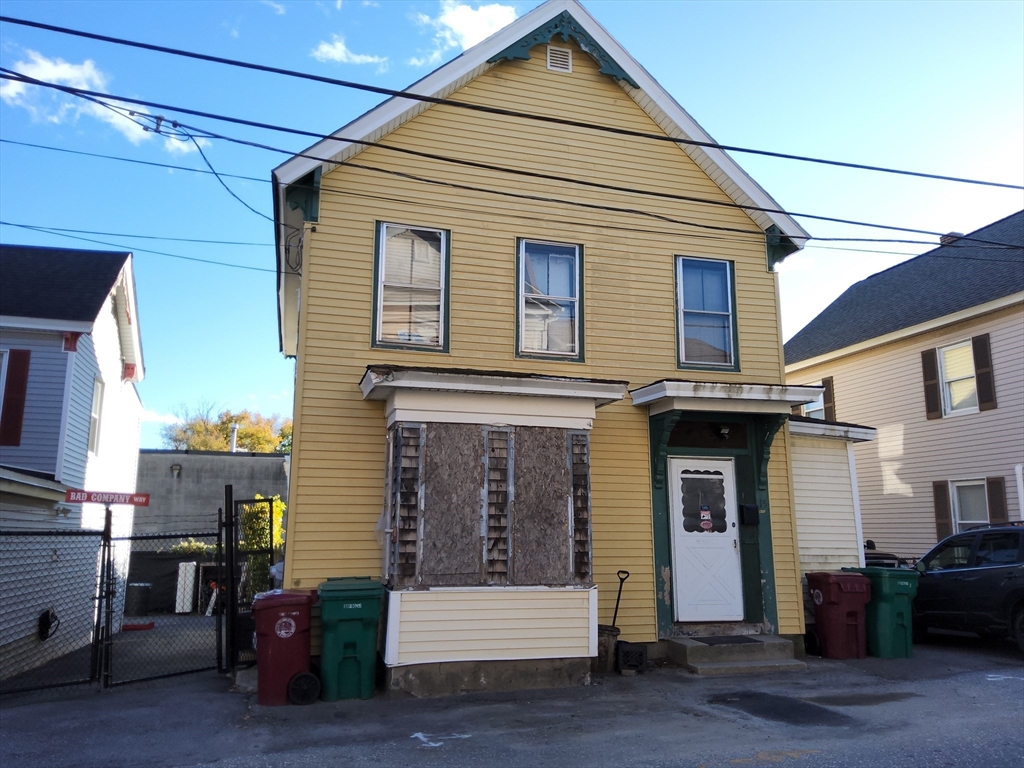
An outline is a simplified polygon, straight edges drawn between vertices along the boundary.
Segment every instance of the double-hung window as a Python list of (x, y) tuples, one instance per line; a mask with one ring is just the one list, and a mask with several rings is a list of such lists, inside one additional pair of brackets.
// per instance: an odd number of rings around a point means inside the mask
[(939, 349), (939, 362), (942, 387), (943, 411), (946, 415), (959, 412), (973, 412), (978, 410), (978, 400), (975, 377), (975, 367), (971, 341)]
[(679, 338), (678, 363), (684, 368), (692, 365), (736, 368), (736, 356), (734, 347), (735, 323), (732, 293), (732, 264), (726, 261), (677, 256), (676, 261), (677, 315)]
[(378, 277), (377, 285), (374, 344), (441, 350), (447, 349), (446, 323), (449, 234), (446, 230), (382, 223), (378, 227), (377, 258), (376, 273)]
[(519, 241), (518, 338), (518, 353), (530, 356), (545, 356), (582, 360), (581, 318), (582, 314), (581, 279), (581, 247), (577, 245), (551, 243), (524, 239)]
[(986, 484), (984, 480), (962, 481), (952, 483), (952, 508), (955, 531), (965, 531), (980, 525), (985, 525), (989, 523)]

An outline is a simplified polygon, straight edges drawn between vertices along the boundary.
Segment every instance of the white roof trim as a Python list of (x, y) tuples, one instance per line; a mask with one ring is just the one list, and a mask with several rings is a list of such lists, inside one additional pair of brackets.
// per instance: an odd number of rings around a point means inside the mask
[(821, 355), (796, 362), (785, 367), (787, 375), (824, 363), (869, 349), (935, 330), (1024, 302), (1024, 292), (1018, 292), (988, 302), (883, 335), (862, 341)]
[[(438, 96), (462, 78), (477, 75), (489, 68), (488, 59), (566, 10), (642, 88), (638, 90), (620, 81), (625, 91), (670, 135), (705, 142), (715, 142), (675, 100), (576, 0), (549, 0), (406, 89), (419, 95)], [(777, 209), (782, 207), (726, 153), (718, 149), (679, 145), (712, 179), (718, 179), (722, 173), (731, 184), (719, 184), (736, 203)], [(407, 113), (422, 111), (427, 104), (398, 97), (393, 97), (332, 134), (364, 139), (383, 130), (379, 138), (404, 123)], [(272, 173), (275, 184), (287, 185), (293, 183), (320, 165), (340, 161), (345, 152), (356, 148), (350, 143), (324, 139), (301, 152), (315, 158), (295, 156), (276, 168)], [(764, 229), (775, 223), (784, 235), (796, 237), (800, 248), (809, 234), (787, 214), (748, 213)], [(282, 220), (286, 203), (283, 195), (278, 195), (278, 210), (274, 213), (279, 225)], [(645, 97), (650, 99), (656, 109), (644, 105)]]
[(851, 442), (865, 442), (874, 440), (878, 432), (873, 428), (843, 425), (827, 422), (810, 423), (803, 421), (791, 421), (789, 423), (791, 434), (798, 436), (844, 440)]
[(789, 413), (792, 407), (814, 402), (824, 389), (820, 386), (803, 386), (740, 384), (665, 380), (631, 391), (632, 402), (636, 406), (651, 406), (653, 413), (669, 410), (713, 410), (749, 412)]
[(427, 371), (397, 370), (384, 374), (368, 370), (359, 384), (365, 400), (386, 400), (395, 389), (459, 392), (467, 393), (586, 399), (594, 400), (596, 407), (623, 399), (626, 393), (627, 382), (601, 382), (568, 378), (525, 378), (492, 374), (447, 373)]
[(136, 290), (133, 269), (133, 257), (130, 253), (112, 292), (119, 335), (124, 361), (136, 365), (136, 376), (129, 378), (133, 382), (140, 382), (144, 377), (144, 367), (141, 342), (141, 332), (137, 309)]
[(0, 315), (0, 327), (24, 330), (41, 331), (68, 332), (91, 333), (95, 323), (87, 321), (74, 321), (40, 318)]

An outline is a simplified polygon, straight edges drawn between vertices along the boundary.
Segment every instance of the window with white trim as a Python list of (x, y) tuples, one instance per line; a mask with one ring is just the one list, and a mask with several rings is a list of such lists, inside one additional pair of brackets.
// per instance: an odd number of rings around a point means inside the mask
[(679, 339), (678, 362), (682, 366), (690, 365), (731, 367), (735, 365), (734, 336), (734, 314), (732, 298), (732, 263), (726, 261), (676, 256), (677, 316)]
[(377, 306), (375, 343), (440, 349), (445, 346), (445, 321), (448, 232), (444, 230), (385, 223), (378, 226), (377, 263), (378, 281), (376, 302)]
[(581, 280), (581, 246), (528, 240), (519, 240), (519, 282), (518, 297), (519, 333), (518, 352), (530, 355), (580, 359), (581, 355), (580, 330), (581, 306), (580, 286)]
[(955, 481), (951, 483), (952, 512), (955, 531), (960, 532), (989, 523), (989, 518), (986, 487), (985, 480), (970, 480), (968, 481)]
[[(805, 417), (823, 420), (825, 419), (824, 392), (822, 392), (814, 401), (803, 406), (803, 414)], [(820, 386), (822, 382), (817, 382), (816, 385)]]
[(955, 413), (972, 413), (977, 411), (979, 406), (976, 384), (974, 359), (971, 341), (965, 342), (939, 349), (938, 353), (943, 409), (944, 416)]
[(101, 379), (97, 378), (94, 381), (94, 387), (90, 413), (90, 423), (88, 443), (88, 451), (94, 454), (98, 453), (104, 385)]

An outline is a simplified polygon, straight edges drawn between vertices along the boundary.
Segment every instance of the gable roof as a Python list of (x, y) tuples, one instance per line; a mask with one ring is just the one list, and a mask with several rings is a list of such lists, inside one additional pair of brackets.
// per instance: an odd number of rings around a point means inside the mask
[(0, 316), (58, 320), (91, 323), (95, 321), (107, 297), (113, 289), (130, 254), (126, 252), (112, 252), (11, 245), (0, 245)]
[[(711, 143), (715, 141), (576, 0), (549, 0), (405, 89), (412, 93), (439, 98), (446, 97), (503, 60), (528, 56), (528, 47), (545, 42), (558, 33), (565, 39), (573, 38), (601, 64), (601, 71), (615, 78), (621, 87), (669, 136)], [(288, 207), (284, 188), (312, 173), (326, 172), (362, 151), (366, 146), (338, 139), (323, 139), (276, 168), (272, 173), (278, 264), (279, 326), (283, 350), (288, 354), (284, 341), (286, 302), (298, 301), (286, 287), (285, 276), (297, 274), (299, 270), (288, 263)], [(724, 151), (713, 148), (679, 144), (680, 148), (737, 204), (780, 210), (780, 205)], [(336, 131), (333, 135), (376, 142), (424, 111), (431, 103), (392, 97)], [(791, 216), (748, 210), (748, 215), (763, 230), (779, 234), (791, 249), (802, 248), (809, 235)]]
[(126, 378), (139, 382), (145, 376), (131, 253), (0, 244), (0, 325), (25, 329), (90, 333), (107, 298), (112, 293), (123, 362), (135, 365), (135, 373)]
[(971, 233), (967, 237), (1013, 245), (1008, 248), (961, 240), (942, 246), (854, 284), (785, 344), (785, 363), (790, 365), (968, 309), (1024, 291), (1024, 210)]

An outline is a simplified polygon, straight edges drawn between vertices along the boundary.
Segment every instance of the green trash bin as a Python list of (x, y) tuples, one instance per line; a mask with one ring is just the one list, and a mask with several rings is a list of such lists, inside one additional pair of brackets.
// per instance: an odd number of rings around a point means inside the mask
[(868, 655), (881, 658), (908, 658), (912, 656), (913, 630), (912, 601), (917, 591), (919, 573), (915, 570), (879, 567), (845, 568), (841, 570), (861, 573), (871, 581), (871, 600), (866, 607), (865, 617)]
[(353, 698), (370, 699), (374, 696), (377, 648), (377, 638), (383, 588), (381, 583), (368, 577), (330, 578), (318, 586), (321, 604), (322, 638), (321, 673), (322, 699), (328, 701)]

